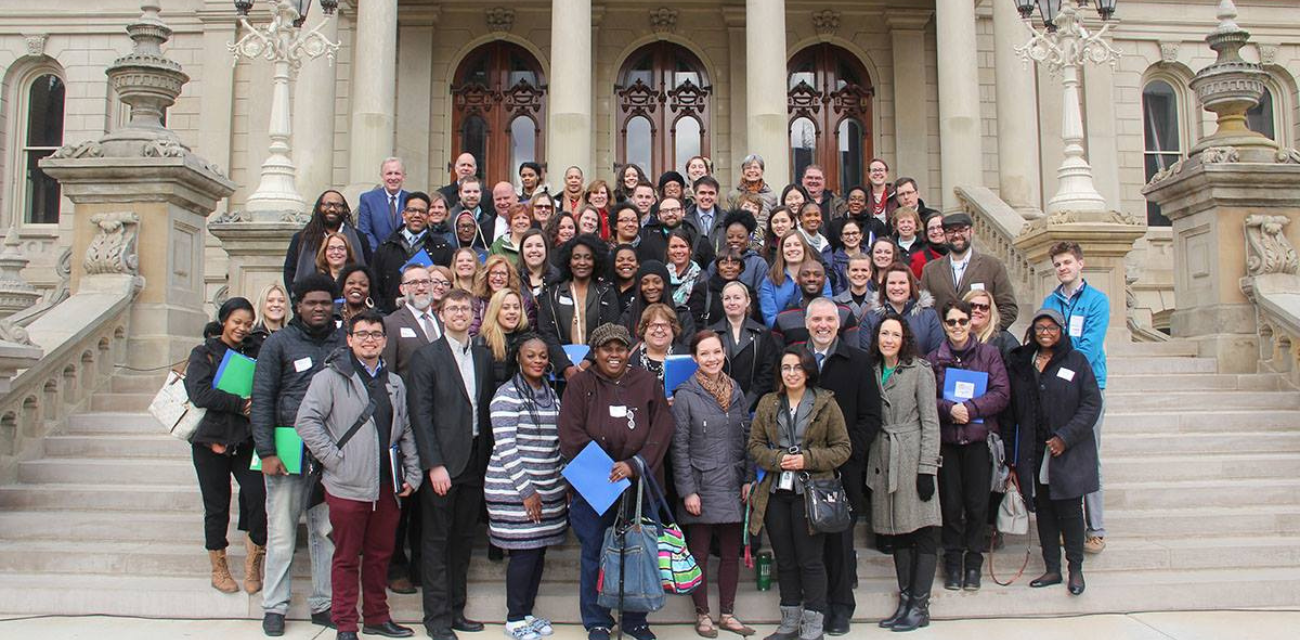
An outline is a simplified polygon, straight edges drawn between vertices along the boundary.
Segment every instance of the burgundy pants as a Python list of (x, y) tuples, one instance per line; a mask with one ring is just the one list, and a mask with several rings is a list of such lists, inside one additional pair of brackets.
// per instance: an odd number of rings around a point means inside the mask
[(701, 568), (702, 580), (700, 585), (691, 595), (697, 614), (709, 613), (708, 591), (709, 575), (708, 569), (711, 541), (716, 535), (721, 556), (717, 580), (719, 588), (721, 614), (733, 614), (738, 581), (739, 561), (742, 538), (742, 523), (727, 523), (725, 524), (686, 524), (684, 532), (689, 550)]
[(364, 621), (368, 625), (381, 625), (390, 620), (387, 598), (387, 570), (395, 542), (395, 532), (401, 512), (388, 481), (381, 481), (379, 501), (373, 503), (342, 499), (326, 493), (335, 546), (331, 569), (332, 595), (332, 616), (339, 632), (358, 632), (357, 604), (358, 600), (358, 582), (361, 588)]

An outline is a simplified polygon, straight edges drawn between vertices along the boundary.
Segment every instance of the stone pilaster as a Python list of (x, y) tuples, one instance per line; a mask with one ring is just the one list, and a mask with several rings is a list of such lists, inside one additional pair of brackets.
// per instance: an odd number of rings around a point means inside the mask
[(551, 21), (552, 50), (562, 53), (553, 56), (548, 94), (547, 164), (552, 175), (559, 176), (569, 165), (592, 169), (592, 131), (594, 123), (592, 115), (592, 57), (593, 43), (592, 0), (552, 0)]
[(367, 0), (358, 3), (356, 25), (352, 41), (353, 56), (351, 63), (354, 70), (351, 88), (351, 115), (349, 183), (345, 194), (350, 202), (356, 202), (358, 194), (373, 187), (379, 183), (380, 167), (384, 159), (392, 155), (395, 131), (395, 112), (397, 53), (397, 0)]
[(960, 204), (954, 190), (956, 186), (970, 187), (982, 185), (982, 149), (978, 57), (974, 3), (969, 0), (936, 0), (936, 29), (939, 91), (939, 126), (942, 179), (942, 200), (945, 212), (959, 210)]
[[(924, 196), (930, 192), (939, 197), (940, 191), (937, 185), (927, 184), (930, 166), (928, 149), (930, 113), (925, 78), (925, 51), (924, 28), (930, 21), (932, 11), (898, 11), (887, 12), (886, 19), (891, 39), (893, 58), (893, 81), (896, 158), (894, 174), (898, 177), (909, 176), (917, 180)], [(940, 203), (948, 198), (931, 198)], [(842, 185), (842, 191), (853, 185)]]
[[(736, 156), (739, 161), (749, 153), (758, 153), (765, 160), (765, 180), (776, 189), (790, 181), (789, 138), (787, 123), (787, 61), (785, 0), (747, 0), (745, 17), (747, 117), (748, 121), (747, 135), (748, 149)], [(740, 174), (738, 165), (733, 173)]]
[(1015, 50), (1029, 37), (1029, 30), (1025, 28), (1012, 2), (993, 2), (992, 6), (995, 48), (995, 58), (999, 195), (1003, 201), (1029, 219), (1041, 215), (1041, 170), (1038, 151), (1039, 138), (1038, 104), (1034, 70), (1025, 66)]

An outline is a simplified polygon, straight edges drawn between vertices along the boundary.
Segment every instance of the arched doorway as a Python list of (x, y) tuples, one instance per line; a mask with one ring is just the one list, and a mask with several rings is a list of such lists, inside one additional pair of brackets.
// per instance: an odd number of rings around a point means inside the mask
[(848, 187), (864, 184), (866, 164), (873, 155), (872, 132), (872, 100), (874, 93), (870, 77), (859, 59), (845, 48), (822, 42), (804, 49), (794, 55), (788, 65), (788, 106), (792, 180), (796, 180), (809, 164), (819, 164), (825, 171), (828, 188), (841, 193)]
[(467, 152), (476, 157), (480, 176), (494, 180), (513, 180), (520, 162), (539, 161), (545, 157), (543, 127), (546, 117), (546, 85), (541, 66), (535, 57), (521, 46), (505, 41), (494, 41), (478, 47), (465, 57), (455, 72), (451, 89), (453, 108), (453, 158)]
[(667, 41), (659, 41), (639, 48), (628, 57), (620, 70), (615, 90), (618, 138), (617, 155), (620, 164), (636, 163), (653, 178), (668, 170), (677, 170), (685, 175), (685, 164), (694, 155), (709, 155), (710, 106), (711, 86), (704, 66), (697, 56), (683, 46)]

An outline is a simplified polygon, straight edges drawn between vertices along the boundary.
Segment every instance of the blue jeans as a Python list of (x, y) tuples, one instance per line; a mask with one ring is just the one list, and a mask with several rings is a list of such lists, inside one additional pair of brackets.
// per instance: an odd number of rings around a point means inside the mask
[[(581, 545), (580, 582), (580, 610), (584, 627), (588, 630), (597, 627), (612, 628), (614, 623), (610, 610), (597, 604), (597, 584), (605, 532), (616, 520), (618, 513), (618, 504), (612, 505), (604, 515), (599, 514), (579, 495), (575, 494), (569, 509), (570, 524)], [(622, 628), (626, 630), (646, 626), (646, 612), (623, 612), (622, 617)]]
[(263, 608), (266, 613), (287, 614), (291, 595), (290, 567), (296, 547), (298, 524), (304, 510), (307, 515), (309, 552), (311, 560), (312, 592), (307, 601), (311, 612), (318, 613), (329, 609), (331, 605), (331, 563), (335, 547), (328, 537), (332, 530), (329, 520), (328, 506), (323, 503), (308, 510), (313, 484), (301, 475), (282, 476), (265, 476), (266, 491), (267, 537), (263, 599)]
[(1094, 437), (1098, 455), (1098, 470), (1099, 490), (1084, 496), (1084, 509), (1086, 520), (1087, 535), (1105, 537), (1106, 533), (1104, 521), (1104, 488), (1102, 474), (1101, 455), (1101, 434), (1106, 407), (1105, 390), (1102, 389), (1102, 405), (1096, 422), (1093, 426)]

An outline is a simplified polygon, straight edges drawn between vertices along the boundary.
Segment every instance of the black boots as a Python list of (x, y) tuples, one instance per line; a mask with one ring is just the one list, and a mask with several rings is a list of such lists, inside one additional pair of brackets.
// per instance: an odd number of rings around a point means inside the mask
[(937, 555), (933, 554), (917, 553), (914, 558), (909, 603), (902, 618), (891, 627), (892, 631), (902, 632), (909, 631), (928, 626), (930, 621), (929, 608), (929, 602), (938, 560)]
[(944, 551), (944, 572), (945, 576), (944, 585), (944, 589), (952, 591), (958, 591), (962, 589), (962, 569), (963, 555), (961, 551), (953, 552)]
[(900, 590), (898, 606), (893, 615), (880, 621), (877, 625), (881, 628), (890, 628), (904, 617), (910, 602), (910, 592), (915, 554), (914, 548), (909, 547), (905, 548), (895, 548), (893, 553), (897, 582)]
[(964, 563), (965, 573), (962, 586), (965, 591), (979, 591), (981, 584), (982, 557), (970, 553), (966, 553)]
[(1086, 585), (1081, 569), (1070, 568), (1067, 587), (1070, 594), (1076, 596), (1080, 595), (1084, 592)]

